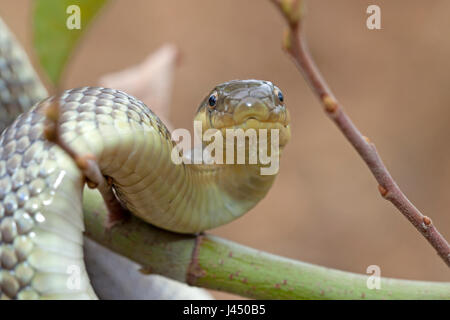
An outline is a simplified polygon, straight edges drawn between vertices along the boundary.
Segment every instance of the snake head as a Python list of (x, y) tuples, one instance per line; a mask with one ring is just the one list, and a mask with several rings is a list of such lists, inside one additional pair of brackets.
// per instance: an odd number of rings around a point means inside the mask
[(273, 129), (279, 129), (279, 146), (284, 147), (290, 139), (290, 116), (284, 102), (284, 96), (280, 89), (270, 82), (261, 80), (234, 80), (220, 84), (215, 87), (205, 98), (202, 102), (195, 118), (196, 121), (201, 121), (203, 133), (209, 129), (220, 129), (225, 137), (225, 129), (243, 129), (244, 131), (248, 129), (266, 129), (269, 131)]

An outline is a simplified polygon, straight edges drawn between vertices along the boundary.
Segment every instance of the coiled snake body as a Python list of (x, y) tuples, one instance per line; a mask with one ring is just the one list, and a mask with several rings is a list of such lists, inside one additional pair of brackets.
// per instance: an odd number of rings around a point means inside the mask
[[(83, 258), (83, 231), (82, 192), (85, 179), (72, 158), (58, 146), (46, 140), (43, 133), (46, 120), (43, 110), (47, 104), (57, 101), (60, 107), (59, 127), (61, 139), (79, 155), (94, 155), (103, 175), (109, 177), (121, 202), (129, 211), (150, 223), (168, 230), (185, 233), (197, 232), (224, 224), (242, 215), (263, 198), (273, 183), (275, 175), (260, 175), (261, 164), (176, 164), (170, 159), (174, 145), (169, 132), (161, 121), (142, 102), (120, 91), (107, 88), (86, 87), (64, 91), (61, 95), (43, 100), (17, 118), (0, 136), (0, 254), (1, 259), (0, 284), (2, 298), (34, 299), (39, 298), (97, 298), (86, 274)], [(281, 92), (271, 82), (255, 80), (236, 81), (217, 86), (201, 104), (196, 117), (202, 123), (203, 129), (252, 128), (279, 129), (281, 149), (290, 138), (289, 118)], [(10, 67), (9, 73), (0, 67), (4, 84), (0, 89), (9, 94), (11, 105), (28, 95), (28, 102), (32, 102), (44, 92), (23, 54), (3, 31), (0, 40), (8, 43), (0, 48), (14, 48), (1, 53), (0, 62)], [(81, 283), (75, 288), (68, 286), (68, 269), (79, 268)], [(7, 76), (16, 77), (10, 83), (17, 85), (12, 90), (6, 83)], [(11, 69), (11, 61), (22, 65), (16, 70)], [(19, 79), (16, 71), (26, 79)]]

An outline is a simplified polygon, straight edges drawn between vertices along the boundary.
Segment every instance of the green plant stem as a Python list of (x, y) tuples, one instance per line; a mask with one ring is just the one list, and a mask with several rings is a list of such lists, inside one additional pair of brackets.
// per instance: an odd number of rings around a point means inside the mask
[(450, 283), (401, 280), (381, 278), (381, 289), (368, 289), (367, 282), (369, 275), (361, 275), (318, 266), (285, 258), (249, 248), (215, 236), (205, 234), (197, 235), (184, 235), (168, 232), (151, 226), (132, 216), (111, 228), (107, 228), (108, 216), (103, 200), (97, 191), (86, 189), (84, 193), (84, 204), (86, 233), (89, 237), (113, 251), (125, 256), (141, 265), (144, 272), (159, 274), (195, 286), (223, 291), (257, 299), (450, 299)]

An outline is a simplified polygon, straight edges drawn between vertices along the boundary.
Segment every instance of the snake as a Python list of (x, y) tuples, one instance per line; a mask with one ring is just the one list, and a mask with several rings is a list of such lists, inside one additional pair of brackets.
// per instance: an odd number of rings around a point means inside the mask
[[(57, 104), (59, 108), (58, 124), (60, 140), (79, 156), (89, 155), (93, 157), (103, 176), (107, 178), (121, 206), (147, 223), (177, 233), (197, 233), (220, 226), (238, 218), (255, 206), (267, 194), (278, 174), (262, 175), (260, 169), (268, 165), (260, 162), (239, 164), (193, 162), (174, 163), (172, 156), (178, 145), (164, 124), (144, 103), (122, 91), (100, 87), (85, 87), (70, 89), (49, 97), (21, 47), (4, 23), (0, 20), (0, 118), (3, 131), (0, 137), (0, 293), (1, 299), (97, 299), (96, 293), (87, 274), (83, 256), (83, 226), (82, 193), (87, 181), (73, 157), (57, 144), (48, 140), (44, 133), (49, 121), (44, 110), (50, 104)], [(290, 118), (281, 90), (269, 80), (231, 80), (216, 86), (202, 100), (194, 118), (204, 132), (213, 129), (225, 135), (228, 129), (242, 129), (245, 133), (254, 128), (260, 137), (261, 129), (276, 129), (279, 135), (279, 150), (268, 150), (279, 156), (290, 139)], [(80, 278), (77, 286), (69, 286), (71, 269), (76, 268)]]

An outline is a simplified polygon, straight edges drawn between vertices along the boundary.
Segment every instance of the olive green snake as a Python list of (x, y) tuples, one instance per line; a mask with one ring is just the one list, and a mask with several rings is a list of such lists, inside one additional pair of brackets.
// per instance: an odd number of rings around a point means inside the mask
[[(82, 191), (86, 180), (73, 158), (58, 146), (45, 138), (44, 130), (48, 122), (44, 108), (53, 102), (59, 105), (58, 127), (61, 140), (79, 155), (93, 156), (103, 176), (108, 178), (121, 204), (133, 214), (149, 223), (174, 232), (195, 233), (225, 224), (241, 216), (257, 204), (267, 193), (277, 175), (261, 175), (260, 170), (265, 164), (197, 164), (174, 163), (171, 157), (175, 144), (168, 129), (144, 103), (125, 93), (114, 89), (97, 87), (86, 87), (67, 90), (53, 97), (46, 98), (46, 92), (19, 45), (0, 20), (0, 118), (2, 129), (7, 125), (0, 138), (0, 294), (2, 298), (33, 299), (83, 299), (96, 298), (83, 262), (83, 232)], [(202, 101), (195, 117), (201, 124), (203, 130), (214, 128), (223, 132), (227, 129), (278, 129), (280, 152), (290, 139), (289, 117), (281, 91), (269, 81), (253, 80), (235, 80), (216, 86)], [(75, 287), (68, 286), (70, 268), (78, 268), (81, 282)]]

